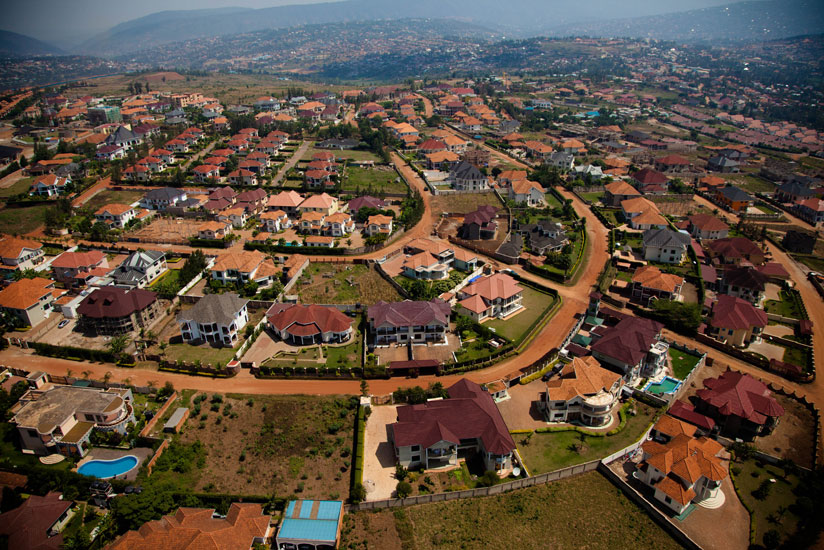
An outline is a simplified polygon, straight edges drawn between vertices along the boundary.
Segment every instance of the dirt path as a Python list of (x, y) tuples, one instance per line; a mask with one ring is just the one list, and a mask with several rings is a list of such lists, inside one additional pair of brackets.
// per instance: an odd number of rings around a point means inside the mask
[(0, 188), (6, 189), (12, 186), (16, 183), (22, 179), (26, 177), (22, 168), (8, 175), (0, 180)]
[(111, 177), (100, 178), (99, 181), (87, 189), (72, 201), (72, 206), (76, 208), (80, 207), (90, 200), (94, 196), (108, 187), (111, 183)]
[(424, 106), (424, 117), (429, 118), (433, 115), (434, 111), (432, 102), (426, 97), (422, 95), (422, 99)]
[(294, 153), (291, 158), (286, 161), (272, 181), (272, 185), (277, 185), (285, 177), (286, 173), (296, 165), (308, 150), (312, 142), (308, 141), (304, 141)]
[(193, 162), (199, 159), (204, 158), (212, 151), (217, 144), (219, 140), (214, 140), (205, 148), (196, 154), (191, 157), (188, 161), (181, 166), (181, 170), (186, 171)]

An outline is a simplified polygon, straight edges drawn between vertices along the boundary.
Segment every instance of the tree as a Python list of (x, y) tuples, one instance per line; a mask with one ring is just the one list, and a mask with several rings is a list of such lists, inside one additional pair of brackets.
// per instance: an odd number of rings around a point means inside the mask
[(402, 499), (410, 496), (412, 492), (412, 488), (411, 484), (405, 481), (401, 481), (397, 484), (396, 489), (397, 497)]
[(31, 268), (20, 270), (15, 270), (12, 275), (13, 280), (18, 281), (25, 279), (31, 279), (35, 278), (39, 275), (35, 270)]
[(401, 464), (396, 464), (395, 471), (395, 478), (399, 480), (399, 481), (403, 481), (407, 479), (409, 471)]
[(111, 379), (113, 375), (111, 371), (107, 371), (104, 375), (103, 378), (103, 382), (107, 384)]
[(366, 490), (362, 483), (356, 482), (352, 487), (350, 493), (350, 498), (353, 503), (358, 503), (364, 501), (366, 498)]
[(495, 471), (487, 470), (478, 480), (478, 485), (485, 487), (490, 487), (494, 485), (499, 481), (499, 478)]
[(87, 529), (83, 526), (82, 526), (61, 545), (61, 549), (68, 550), (87, 550), (91, 544), (91, 540)]
[(361, 396), (368, 396), (369, 394), (369, 386), (368, 382), (364, 379), (362, 379), (360, 385)]
[(108, 350), (112, 353), (116, 355), (122, 353), (130, 343), (130, 339), (128, 335), (123, 334), (112, 337), (106, 346)]
[(171, 381), (167, 381), (164, 385), (164, 387), (159, 390), (157, 394), (158, 399), (164, 399), (171, 396), (174, 393), (175, 389)]
[(781, 536), (779, 532), (775, 529), (770, 529), (764, 533), (762, 540), (764, 545), (767, 549), (771, 549), (778, 548), (781, 542)]
[(652, 317), (661, 322), (668, 328), (676, 332), (690, 335), (695, 334), (702, 321), (700, 308), (698, 304), (694, 304), (663, 300), (655, 300), (650, 304), (652, 311)]

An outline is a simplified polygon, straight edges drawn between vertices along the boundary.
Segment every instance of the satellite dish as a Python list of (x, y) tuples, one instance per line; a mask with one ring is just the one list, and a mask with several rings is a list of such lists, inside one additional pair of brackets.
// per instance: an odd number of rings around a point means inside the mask
[(513, 477), (517, 477), (521, 475), (520, 474), (521, 471), (519, 467), (515, 467), (512, 472)]

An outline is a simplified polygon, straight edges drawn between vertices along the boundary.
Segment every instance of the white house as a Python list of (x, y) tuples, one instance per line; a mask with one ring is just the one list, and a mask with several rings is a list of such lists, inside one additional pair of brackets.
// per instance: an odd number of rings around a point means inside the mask
[(101, 222), (116, 228), (124, 228), (136, 215), (134, 208), (129, 205), (117, 203), (111, 203), (102, 207), (95, 212), (95, 219), (99, 222)]
[(208, 294), (203, 297), (192, 307), (180, 313), (177, 317), (177, 321), (181, 328), (181, 333), (184, 341), (189, 343), (204, 342), (232, 347), (238, 343), (240, 332), (248, 322), (248, 300), (243, 299), (233, 292), (222, 294)]

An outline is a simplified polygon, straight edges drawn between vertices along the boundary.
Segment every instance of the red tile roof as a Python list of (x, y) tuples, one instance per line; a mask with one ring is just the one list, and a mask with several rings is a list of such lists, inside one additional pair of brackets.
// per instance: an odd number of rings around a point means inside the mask
[(340, 333), (350, 328), (353, 320), (335, 308), (311, 304), (307, 305), (275, 303), (266, 313), (269, 322), (280, 331), (286, 330), (290, 334), (303, 337), (331, 332)]
[(52, 261), (51, 266), (59, 268), (74, 268), (95, 266), (102, 262), (105, 256), (102, 252), (95, 250), (85, 252), (64, 252)]
[(373, 327), (388, 326), (396, 327), (407, 326), (421, 326), (436, 323), (448, 325), (451, 312), (450, 304), (440, 299), (436, 298), (430, 301), (408, 301), (388, 303), (381, 300), (368, 308), (368, 319)]
[(703, 231), (721, 231), (730, 229), (728, 225), (718, 218), (710, 214), (697, 214), (689, 217), (688, 220), (691, 225)]
[(645, 356), (663, 327), (662, 323), (643, 318), (628, 317), (623, 319), (616, 325), (606, 330), (604, 336), (592, 345), (591, 349), (611, 358), (618, 360), (628, 365), (637, 365)]
[(645, 168), (633, 174), (632, 178), (642, 184), (657, 184), (661, 185), (668, 183), (668, 177), (660, 172), (647, 168)]
[(761, 426), (766, 421), (767, 417), (780, 417), (785, 411), (772, 395), (770, 391), (765, 384), (746, 374), (736, 371), (728, 370), (718, 378), (709, 378), (704, 381), (704, 389), (698, 390), (696, 394), (699, 399), (717, 408), (720, 414), (726, 416), (732, 415), (738, 416)]
[(58, 550), (64, 541), (62, 535), (48, 537), (48, 530), (70, 507), (73, 502), (60, 499), (60, 493), (52, 492), (43, 497), (32, 495), (18, 507), (0, 515), (0, 535), (8, 536), (8, 548), (18, 550)]
[(718, 296), (712, 307), (712, 315), (711, 326), (724, 329), (733, 330), (749, 329), (753, 327), (757, 327), (764, 328), (768, 322), (766, 311), (754, 307), (751, 303), (745, 300), (724, 294)]

